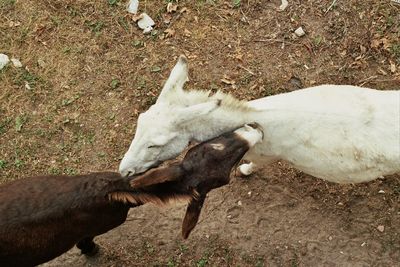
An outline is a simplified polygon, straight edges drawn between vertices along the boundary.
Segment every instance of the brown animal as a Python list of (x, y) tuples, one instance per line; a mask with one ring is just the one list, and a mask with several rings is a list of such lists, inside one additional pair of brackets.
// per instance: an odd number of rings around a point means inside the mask
[(168, 167), (156, 168), (138, 177), (122, 178), (118, 173), (97, 173), (75, 176), (42, 176), (17, 180), (0, 187), (0, 266), (32, 266), (46, 262), (64, 253), (76, 244), (83, 254), (93, 254), (98, 250), (93, 238), (118, 226), (125, 221), (129, 208), (141, 205), (148, 202), (162, 204), (177, 200), (189, 201), (189, 205), (183, 222), (182, 231), (184, 238), (187, 238), (197, 222), (206, 195), (211, 189), (219, 187), (228, 183), (231, 169), (254, 143), (261, 139), (261, 132), (256, 125), (244, 127), (201, 144), (190, 149), (183, 160)]

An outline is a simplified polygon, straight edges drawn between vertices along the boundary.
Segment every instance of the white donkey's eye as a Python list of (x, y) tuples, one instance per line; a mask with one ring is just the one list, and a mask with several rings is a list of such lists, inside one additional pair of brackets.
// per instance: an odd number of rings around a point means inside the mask
[(146, 148), (150, 149), (160, 147), (159, 145), (151, 145)]

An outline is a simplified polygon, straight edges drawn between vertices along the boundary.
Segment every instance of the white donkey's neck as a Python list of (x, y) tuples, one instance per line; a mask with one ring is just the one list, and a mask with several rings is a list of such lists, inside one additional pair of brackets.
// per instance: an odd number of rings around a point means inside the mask
[(233, 110), (226, 108), (222, 107), (210, 113), (210, 115), (205, 118), (200, 119), (194, 122), (187, 127), (188, 134), (194, 139), (198, 141), (203, 141), (207, 140), (224, 133), (235, 129), (240, 127), (247, 123), (255, 122), (253, 118), (256, 111), (248, 110)]

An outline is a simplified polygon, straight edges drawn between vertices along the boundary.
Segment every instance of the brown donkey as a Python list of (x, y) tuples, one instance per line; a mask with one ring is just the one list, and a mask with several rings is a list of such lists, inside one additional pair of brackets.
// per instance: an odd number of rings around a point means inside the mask
[(75, 176), (41, 176), (13, 181), (0, 187), (0, 266), (34, 266), (50, 260), (64, 253), (76, 244), (83, 254), (92, 255), (98, 250), (92, 239), (96, 236), (102, 234), (120, 225), (125, 221), (129, 209), (150, 202), (157, 204), (165, 204), (175, 201), (185, 201), (189, 203), (182, 227), (183, 238), (187, 238), (197, 222), (207, 193), (211, 190), (229, 183), (231, 170), (240, 160), (250, 147), (262, 139), (262, 133), (257, 125), (246, 125), (233, 132), (227, 133), (190, 149), (182, 161), (169, 166), (153, 169), (140, 176), (124, 178), (117, 173), (97, 173)]

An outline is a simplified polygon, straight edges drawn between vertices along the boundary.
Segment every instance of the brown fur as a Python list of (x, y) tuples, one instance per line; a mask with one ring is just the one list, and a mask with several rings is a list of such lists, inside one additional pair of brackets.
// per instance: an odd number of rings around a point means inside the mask
[[(1, 266), (33, 266), (47, 261), (64, 253), (76, 244), (84, 254), (91, 254), (97, 250), (93, 238), (118, 226), (125, 221), (129, 208), (150, 202), (159, 205), (164, 205), (172, 202), (181, 201), (190, 202), (182, 227), (183, 238), (187, 238), (198, 221), (202, 205), (209, 191), (228, 183), (231, 169), (242, 157), (249, 148), (247, 142), (231, 132), (191, 148), (180, 163), (154, 169), (138, 177), (124, 178), (116, 173), (98, 173), (76, 176), (41, 176), (19, 180), (0, 186), (0, 260)], [(225, 148), (221, 150), (215, 150), (211, 144), (216, 142), (223, 144)]]

